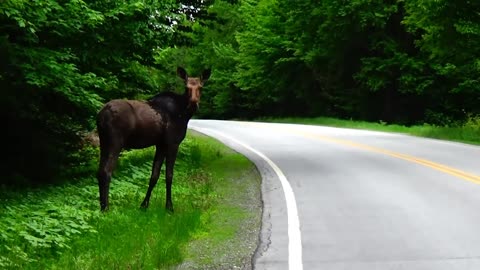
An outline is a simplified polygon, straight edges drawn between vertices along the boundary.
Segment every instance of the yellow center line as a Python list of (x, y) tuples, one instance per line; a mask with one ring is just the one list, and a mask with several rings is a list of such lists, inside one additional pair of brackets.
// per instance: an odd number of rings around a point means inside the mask
[[(380, 148), (358, 143), (352, 141), (321, 135), (308, 132), (291, 129), (288, 129), (280, 127), (274, 127), (275, 129), (279, 129), (286, 132), (299, 135), (313, 139), (318, 140), (326, 141), (342, 145), (365, 150), (386, 155), (408, 161), (414, 163), (422, 165), (433, 169), (456, 177), (476, 184), (480, 184), (480, 176), (468, 173), (458, 169), (454, 168), (441, 164), (428, 160), (422, 159), (417, 157), (396, 152)], [(262, 128), (266, 126), (264, 126), (257, 124), (252, 124)], [(252, 125), (251, 122), (247, 124)]]
[(480, 176), (474, 175), (448, 166), (427, 160), (408, 155), (395, 152), (384, 149), (361, 144), (346, 140), (333, 138), (314, 134), (297, 131), (289, 130), (289, 132), (299, 134), (310, 138), (333, 142), (339, 144), (356, 148), (366, 150), (372, 152), (384, 154), (393, 157), (401, 159), (422, 165), (451, 175), (472, 182), (476, 184), (480, 184)]

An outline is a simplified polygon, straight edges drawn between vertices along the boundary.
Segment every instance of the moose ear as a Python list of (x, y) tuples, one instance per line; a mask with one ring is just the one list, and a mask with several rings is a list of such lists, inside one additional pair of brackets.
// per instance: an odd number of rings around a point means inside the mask
[(185, 69), (181, 67), (177, 67), (177, 73), (179, 77), (185, 81), (189, 78), (188, 77), (187, 73)]
[(211, 74), (211, 69), (207, 69), (203, 71), (200, 78), (202, 81), (203, 82), (208, 80)]

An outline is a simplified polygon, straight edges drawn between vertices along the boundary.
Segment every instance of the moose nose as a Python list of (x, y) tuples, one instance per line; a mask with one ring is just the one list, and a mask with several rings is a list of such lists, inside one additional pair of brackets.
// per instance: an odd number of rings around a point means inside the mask
[(191, 102), (196, 103), (198, 103), (200, 99), (200, 96), (199, 89), (193, 89), (191, 90), (191, 94), (190, 98)]

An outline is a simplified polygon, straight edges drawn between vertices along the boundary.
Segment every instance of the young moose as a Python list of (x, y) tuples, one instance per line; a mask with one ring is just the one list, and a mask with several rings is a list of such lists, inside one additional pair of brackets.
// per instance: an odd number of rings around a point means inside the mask
[(188, 122), (197, 109), (200, 99), (202, 86), (210, 76), (210, 70), (204, 70), (200, 78), (189, 78), (185, 69), (178, 67), (177, 74), (185, 81), (185, 93), (181, 95), (171, 92), (163, 92), (146, 101), (128, 100), (113, 100), (109, 102), (102, 108), (97, 117), (97, 127), (99, 135), (101, 155), (99, 169), (97, 174), (100, 196), (100, 206), (102, 211), (108, 209), (108, 202), (109, 186), (113, 169), (122, 149), (138, 149), (156, 145), (156, 150), (149, 185), (146, 195), (141, 207), (148, 208), (151, 193), (158, 180), (162, 164), (166, 159), (166, 209), (173, 213), (173, 206), (171, 196), (171, 190), (174, 165), (179, 145), (185, 137)]

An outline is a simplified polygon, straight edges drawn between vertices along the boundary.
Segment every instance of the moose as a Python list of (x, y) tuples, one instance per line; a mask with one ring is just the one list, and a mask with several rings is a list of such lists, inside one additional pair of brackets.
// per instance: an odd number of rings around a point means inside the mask
[(189, 77), (184, 68), (178, 67), (177, 74), (185, 82), (185, 92), (181, 94), (167, 91), (160, 93), (146, 101), (134, 100), (112, 100), (105, 104), (97, 116), (97, 127), (100, 143), (100, 161), (97, 175), (99, 190), (100, 207), (103, 212), (109, 208), (109, 189), (112, 172), (122, 149), (139, 149), (152, 146), (156, 147), (148, 189), (145, 198), (140, 207), (148, 208), (151, 194), (158, 180), (163, 162), (166, 160), (166, 210), (173, 213), (173, 205), (171, 195), (171, 190), (173, 178), (173, 172), (179, 146), (186, 136), (187, 124), (199, 106), (202, 86), (210, 78), (211, 69), (204, 70), (200, 77)]

